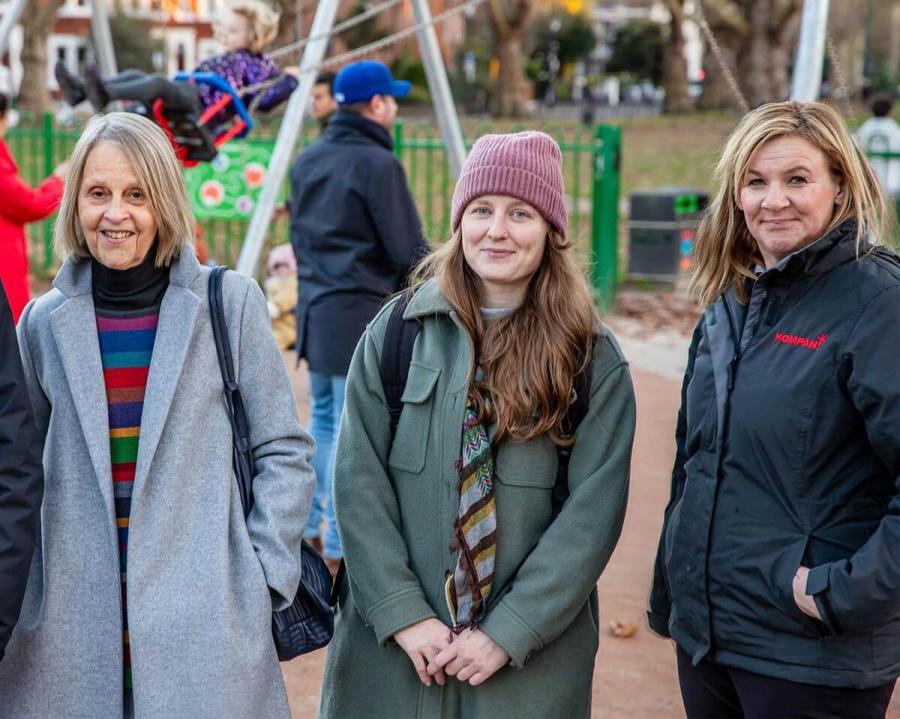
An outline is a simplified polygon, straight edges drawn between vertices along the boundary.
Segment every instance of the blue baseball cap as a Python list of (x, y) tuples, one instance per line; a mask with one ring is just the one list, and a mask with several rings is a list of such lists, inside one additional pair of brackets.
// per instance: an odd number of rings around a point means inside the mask
[(388, 67), (380, 61), (361, 61), (345, 66), (338, 74), (334, 83), (334, 98), (338, 104), (342, 105), (366, 102), (376, 95), (390, 95), (396, 98), (404, 97), (410, 92), (411, 83), (407, 81), (398, 81), (394, 80)]

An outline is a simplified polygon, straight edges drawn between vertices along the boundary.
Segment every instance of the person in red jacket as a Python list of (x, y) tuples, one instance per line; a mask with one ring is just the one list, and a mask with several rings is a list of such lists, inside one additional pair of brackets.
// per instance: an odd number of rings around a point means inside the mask
[(63, 179), (67, 170), (67, 163), (58, 165), (53, 174), (36, 188), (32, 188), (19, 177), (17, 165), (3, 139), (7, 129), (8, 97), (0, 93), (0, 199), (0, 279), (8, 297), (14, 323), (18, 321), (19, 316), (29, 300), (28, 257), (25, 230), (26, 223), (43, 219), (57, 210), (63, 193)]

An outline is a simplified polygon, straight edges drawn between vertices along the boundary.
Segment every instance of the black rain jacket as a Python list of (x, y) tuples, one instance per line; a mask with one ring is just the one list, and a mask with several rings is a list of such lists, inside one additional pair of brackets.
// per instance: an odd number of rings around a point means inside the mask
[(38, 518), (43, 492), (42, 443), (35, 427), (20, 358), (12, 316), (5, 292), (0, 284), (0, 658), (2, 658), (10, 636), (19, 616), (36, 539)]
[[(730, 292), (706, 309), (693, 335), (677, 427), (677, 453), (650, 598), (649, 625), (659, 634), (672, 637), (697, 663), (706, 656), (719, 664), (801, 683), (866, 689), (893, 681), (900, 673), (900, 257), (886, 249), (865, 247), (858, 258), (852, 219), (762, 274), (752, 285), (750, 301), (742, 306)], [(806, 593), (814, 596), (822, 622), (801, 613), (793, 600), (792, 579), (799, 565), (810, 567)]]
[(427, 251), (420, 221), (407, 184), (404, 168), (393, 154), (391, 134), (378, 124), (349, 111), (337, 111), (321, 137), (299, 155), (292, 169), (291, 238), (298, 262), (299, 294), (297, 313), (297, 356), (307, 358), (310, 370), (333, 375), (346, 375), (358, 340), (387, 297), (403, 288), (413, 266)]

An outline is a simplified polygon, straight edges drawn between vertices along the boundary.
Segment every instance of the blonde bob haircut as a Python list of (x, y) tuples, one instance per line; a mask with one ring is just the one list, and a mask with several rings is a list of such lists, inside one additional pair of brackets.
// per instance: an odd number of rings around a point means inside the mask
[(55, 224), (55, 248), (62, 261), (71, 256), (86, 258), (90, 256), (78, 215), (78, 198), (81, 191), (86, 161), (91, 152), (100, 144), (108, 142), (117, 144), (127, 157), (134, 173), (146, 197), (157, 224), (157, 267), (168, 266), (194, 238), (195, 225), (180, 165), (168, 139), (161, 129), (151, 121), (137, 114), (124, 112), (114, 112), (105, 115), (93, 117), (88, 123), (73, 150), (63, 196)]
[(835, 206), (828, 232), (850, 218), (857, 219), (857, 250), (880, 243), (891, 229), (891, 217), (878, 180), (866, 158), (851, 139), (839, 115), (827, 105), (816, 102), (804, 103), (789, 101), (763, 105), (744, 116), (729, 137), (715, 170), (714, 178), (716, 190), (698, 230), (694, 245), (695, 269), (690, 286), (692, 292), (705, 306), (710, 304), (731, 287), (741, 302), (748, 301), (745, 278), (754, 278), (752, 268), (763, 261), (756, 242), (749, 231), (742, 212), (737, 206), (737, 200), (754, 152), (763, 144), (781, 137), (796, 136), (806, 139), (824, 153), (831, 172), (843, 188), (842, 201)]
[(231, 12), (242, 17), (247, 21), (250, 37), (249, 50), (255, 53), (261, 53), (277, 36), (280, 14), (268, 4), (259, 0), (233, 0), (226, 6)]

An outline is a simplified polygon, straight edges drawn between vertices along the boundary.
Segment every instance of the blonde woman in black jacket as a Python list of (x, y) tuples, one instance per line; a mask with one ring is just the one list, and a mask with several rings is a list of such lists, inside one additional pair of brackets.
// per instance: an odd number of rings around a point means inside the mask
[(745, 117), (728, 141), (717, 169), (719, 188), (698, 233), (694, 290), (707, 308), (694, 333), (677, 428), (677, 456), (650, 601), (650, 627), (677, 643), (679, 678), (688, 717), (883, 717), (900, 669), (900, 381), (900, 259), (877, 243), (885, 235), (885, 204), (870, 166), (854, 145), (836, 113), (824, 105), (786, 102), (762, 106)]

